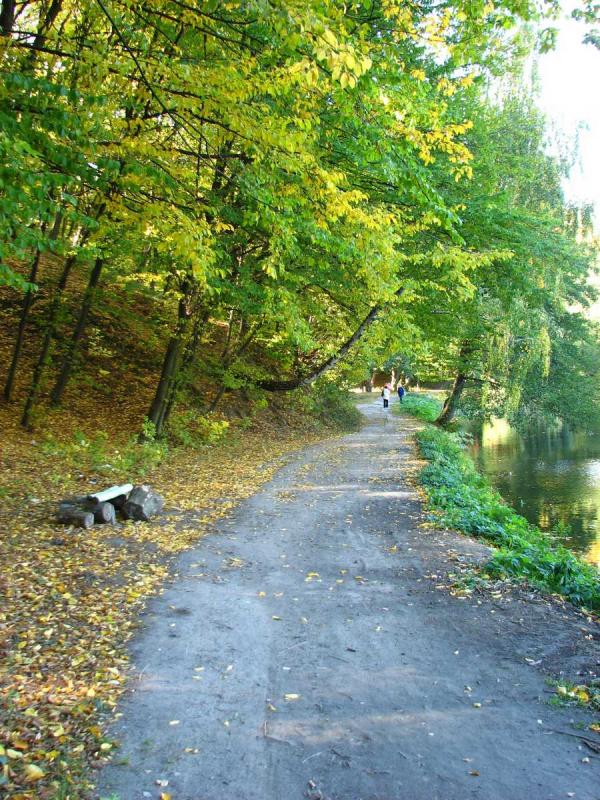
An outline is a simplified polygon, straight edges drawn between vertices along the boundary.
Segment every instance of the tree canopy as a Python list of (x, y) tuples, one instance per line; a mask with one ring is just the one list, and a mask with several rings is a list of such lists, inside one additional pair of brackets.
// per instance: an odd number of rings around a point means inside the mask
[[(527, 28), (547, 15), (547, 4), (520, 0), (425, 2), (311, 0), (189, 3), (175, 0), (2, 1), (0, 16), (0, 281), (22, 299), (21, 316), (4, 390), (5, 401), (13, 398), (30, 310), (37, 291), (41, 262), (48, 253), (62, 265), (47, 295), (43, 335), (24, 399), (23, 424), (30, 427), (42, 400), (59, 406), (85, 362), (84, 345), (90, 312), (107, 282), (124, 290), (134, 286), (152, 301), (165, 356), (148, 417), (158, 434), (198, 373), (210, 376), (216, 390), (202, 405), (212, 410), (227, 391), (259, 392), (294, 389), (325, 375), (344, 381), (358, 380), (368, 363), (402, 352), (420, 372), (443, 378), (460, 375), (476, 384), (481, 408), (509, 411), (534, 406), (528, 395), (531, 385), (548, 386), (578, 340), (593, 361), (598, 335), (578, 310), (593, 298), (585, 281), (594, 255), (574, 227), (559, 186), (564, 165), (546, 153), (544, 123), (518, 73), (532, 40)], [(565, 413), (558, 393), (546, 388), (534, 396), (555, 414)], [(594, 369), (578, 371), (590, 402), (597, 403)], [(72, 285), (81, 287), (77, 311), (65, 316), (66, 297)], [(206, 326), (223, 333), (217, 349), (204, 347)], [(509, 63), (512, 71), (502, 90), (493, 92)]]

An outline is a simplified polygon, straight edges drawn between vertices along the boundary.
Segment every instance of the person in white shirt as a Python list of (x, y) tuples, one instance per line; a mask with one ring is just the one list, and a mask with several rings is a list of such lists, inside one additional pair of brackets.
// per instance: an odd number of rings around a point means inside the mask
[(388, 408), (389, 406), (390, 392), (390, 388), (388, 384), (386, 384), (383, 389), (382, 393), (383, 399), (383, 405), (384, 409)]

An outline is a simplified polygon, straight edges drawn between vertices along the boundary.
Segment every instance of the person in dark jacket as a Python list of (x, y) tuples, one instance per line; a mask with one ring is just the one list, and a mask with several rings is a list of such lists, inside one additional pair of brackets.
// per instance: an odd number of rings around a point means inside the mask
[(402, 403), (404, 394), (405, 394), (405, 390), (403, 386), (400, 384), (398, 384), (397, 391), (400, 403)]

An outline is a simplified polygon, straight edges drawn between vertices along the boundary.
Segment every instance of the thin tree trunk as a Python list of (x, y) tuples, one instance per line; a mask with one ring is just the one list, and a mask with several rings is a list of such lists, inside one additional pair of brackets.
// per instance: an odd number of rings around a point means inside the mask
[[(34, 292), (32, 288), (29, 288), (23, 298), (20, 319), (13, 349), (12, 359), (8, 372), (3, 394), (4, 401), (7, 403), (11, 402), (17, 368), (22, 348), (26, 325), (31, 307), (33, 303)], [(34, 283), (36, 279), (41, 256), (40, 250), (37, 251), (32, 262), (28, 279), (30, 284)]]
[(37, 50), (43, 43), (45, 36), (49, 29), (53, 24), (61, 9), (62, 4), (62, 0), (53, 0), (43, 20), (41, 20), (33, 44), (33, 51)]
[[(231, 366), (251, 343), (261, 327), (262, 321), (261, 319), (250, 331), (246, 325), (240, 325), (240, 336), (243, 329), (246, 329), (246, 336), (239, 344), (237, 348), (228, 355), (223, 364), (224, 371)], [(226, 387), (222, 384), (207, 409), (207, 413), (211, 413), (215, 410), (226, 391)]]
[(160, 421), (161, 429), (164, 429), (169, 419), (179, 391), (194, 360), (201, 334), (207, 321), (210, 313), (207, 311), (197, 317), (192, 336), (185, 349), (180, 368), (176, 377), (172, 382), (162, 417)]
[(454, 381), (451, 392), (446, 399), (441, 413), (435, 421), (435, 424), (444, 427), (448, 426), (452, 421), (458, 408), (461, 395), (467, 380), (466, 374), (458, 373)]
[(157, 388), (147, 418), (154, 424), (156, 437), (161, 435), (166, 417), (171, 392), (174, 386), (179, 366), (181, 352), (185, 334), (190, 318), (189, 306), (190, 296), (187, 284), (179, 301), (177, 326), (174, 334), (170, 339), (168, 343)]
[[(13, 349), (13, 354), (4, 389), (3, 396), (6, 403), (11, 402), (17, 369), (23, 343), (26, 325), (33, 302), (35, 291), (30, 287), (24, 296), (22, 306), (20, 319)], [(38, 248), (31, 265), (30, 272), (28, 280), (29, 284), (34, 284), (36, 280), (41, 257), (41, 252)], [(57, 212), (53, 228), (50, 234), (50, 239), (54, 241), (57, 239), (62, 220), (62, 216), (61, 211)]]
[(174, 385), (174, 379), (176, 374), (181, 348), (181, 341), (180, 334), (178, 333), (169, 340), (163, 362), (161, 374), (155, 395), (148, 416), (149, 420), (154, 424), (156, 436), (159, 437), (162, 433), (170, 393)]
[[(56, 288), (50, 311), (41, 351), (33, 373), (31, 385), (21, 420), (21, 425), (27, 429), (31, 429), (31, 419), (38, 397), (43, 374), (49, 360), (51, 344), (55, 334), (62, 303), (62, 296), (72, 269), (77, 259), (77, 255), (73, 254), (65, 260), (62, 273)], [(89, 239), (92, 233), (91, 228), (82, 228), (78, 245), (81, 249)], [(94, 220), (99, 220), (106, 208), (106, 201), (102, 201), (94, 213)]]
[(51, 406), (57, 406), (61, 403), (64, 392), (72, 373), (79, 346), (96, 293), (97, 286), (104, 263), (103, 258), (97, 257), (91, 272), (75, 327), (57, 379), (51, 393)]
[(227, 388), (223, 385), (221, 385), (218, 390), (215, 396), (211, 402), (207, 410), (207, 413), (212, 413), (216, 408), (223, 396)]
[(21, 420), (21, 425), (27, 429), (31, 429), (31, 419), (39, 393), (43, 373), (49, 359), (50, 349), (55, 332), (61, 306), (62, 296), (72, 268), (76, 260), (76, 256), (72, 255), (66, 259), (63, 270), (56, 288), (40, 353), (32, 377), (32, 381)]
[(434, 424), (444, 427), (448, 426), (452, 421), (459, 406), (460, 399), (468, 377), (467, 369), (469, 356), (473, 353), (473, 344), (469, 341), (463, 341), (459, 353), (459, 370), (454, 380), (451, 392), (446, 399), (442, 410)]

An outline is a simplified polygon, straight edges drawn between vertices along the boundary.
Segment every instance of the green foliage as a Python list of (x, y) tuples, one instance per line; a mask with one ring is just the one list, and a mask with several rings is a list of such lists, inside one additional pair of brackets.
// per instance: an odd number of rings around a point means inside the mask
[[(544, 120), (519, 78), (529, 39), (518, 28), (543, 16), (543, 6), (532, 0), (431, 4), (374, 0), (367, 14), (363, 3), (328, 0), (272, 4), (230, 2), (216, 14), (197, 6), (170, 0), (139, 8), (134, 4), (30, 0), (14, 31), (4, 31), (0, 58), (0, 282), (26, 291), (26, 266), (35, 252), (100, 265), (113, 290), (142, 289), (153, 318), (144, 335), (149, 348), (160, 343), (168, 356), (149, 414), (159, 433), (195, 378), (210, 376), (219, 389), (245, 393), (273, 378), (300, 386), (324, 364), (335, 362), (339, 383), (400, 352), (415, 374), (446, 379), (463, 367), (478, 383), (470, 392), (474, 413), (570, 413), (566, 392), (555, 391), (555, 376), (576, 358), (561, 343), (572, 334), (586, 346), (586, 365), (576, 372), (584, 388), (576, 415), (595, 401), (589, 367), (600, 350), (596, 336), (574, 332), (564, 311), (589, 302), (584, 280), (592, 257), (569, 226), (560, 186), (567, 161), (547, 156)], [(68, 342), (64, 329), (81, 319), (68, 346), (49, 349), (65, 357), (64, 385), (74, 365), (82, 382), (86, 359), (76, 350), (87, 341), (86, 358), (110, 357), (99, 326), (93, 336), (82, 335), (93, 302), (101, 306), (102, 286), (83, 294), (82, 315), (61, 316), (65, 305), (55, 284), (45, 282), (51, 296), (51, 339)], [(37, 375), (36, 400), (44, 395), (51, 356)], [(174, 437), (190, 442), (186, 424), (177, 419), (172, 426)], [(340, 366), (335, 357), (360, 332), (346, 357), (356, 362)], [(109, 391), (104, 375), (90, 389)]]
[(194, 448), (217, 443), (225, 438), (229, 429), (229, 422), (207, 415), (203, 415), (190, 409), (173, 414), (170, 419), (168, 430), (169, 438), (177, 445)]
[(45, 453), (59, 455), (64, 461), (65, 468), (70, 471), (93, 472), (117, 480), (137, 481), (141, 479), (152, 469), (163, 461), (169, 452), (165, 441), (158, 441), (153, 438), (153, 429), (150, 423), (145, 423), (146, 439), (140, 443), (134, 436), (117, 447), (106, 432), (100, 432), (90, 438), (77, 431), (71, 440), (63, 441), (49, 434), (40, 446)]
[(550, 704), (559, 706), (570, 705), (580, 706), (600, 713), (600, 682), (594, 678), (590, 684), (583, 683), (575, 684), (564, 679), (559, 681), (549, 681), (549, 685), (554, 686), (557, 694), (550, 700)]
[(414, 392), (408, 392), (404, 395), (402, 404), (393, 404), (392, 408), (393, 413), (400, 414), (404, 412), (428, 422), (434, 422), (440, 414), (442, 407), (442, 403), (436, 398), (430, 395)]
[(321, 381), (308, 390), (302, 390), (297, 393), (296, 401), (305, 413), (325, 426), (336, 428), (343, 431), (351, 431), (358, 430), (362, 423), (362, 416), (356, 407), (349, 392), (339, 388), (335, 383), (327, 381)]
[(484, 569), (491, 575), (518, 577), (546, 590), (562, 594), (573, 602), (591, 609), (600, 609), (600, 577), (595, 569), (581, 561), (506, 505), (498, 493), (489, 486), (483, 476), (478, 473), (473, 462), (465, 452), (461, 437), (432, 427), (427, 427), (417, 435), (420, 451), (429, 463), (421, 472), (420, 480), (427, 489), (430, 507), (437, 512), (436, 516), (444, 525), (471, 535), (484, 538), (498, 548)]

